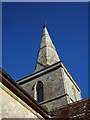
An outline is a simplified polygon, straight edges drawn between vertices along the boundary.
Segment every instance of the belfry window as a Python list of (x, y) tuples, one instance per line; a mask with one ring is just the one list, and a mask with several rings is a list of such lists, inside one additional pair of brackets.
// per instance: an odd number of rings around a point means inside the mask
[(43, 100), (43, 83), (40, 81), (38, 81), (36, 89), (37, 91), (37, 100), (38, 102), (42, 102)]

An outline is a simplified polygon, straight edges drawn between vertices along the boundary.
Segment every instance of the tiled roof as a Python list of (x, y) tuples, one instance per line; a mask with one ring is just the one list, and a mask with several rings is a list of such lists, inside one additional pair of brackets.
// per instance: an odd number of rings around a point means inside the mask
[(63, 107), (64, 108), (57, 109), (51, 112), (52, 115), (56, 117), (53, 119), (61, 120), (59, 119), (65, 120), (63, 119), (67, 120), (68, 119), (77, 120), (81, 119), (79, 120), (89, 120), (90, 118), (90, 97), (87, 98), (76, 102)]

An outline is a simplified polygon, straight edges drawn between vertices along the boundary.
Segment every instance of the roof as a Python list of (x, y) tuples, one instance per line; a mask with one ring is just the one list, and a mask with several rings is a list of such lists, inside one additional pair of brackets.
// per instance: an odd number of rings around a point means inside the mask
[(27, 94), (27, 92), (20, 87), (6, 72), (1, 68), (0, 69), (0, 83), (1, 81), (3, 85), (4, 85), (11, 91), (15, 94), (29, 106), (42, 116), (42, 117), (47, 118), (49, 117), (48, 112), (39, 105), (36, 100), (34, 100), (31, 96)]
[(65, 120), (70, 118), (74, 120), (76, 120), (81, 119), (79, 120), (83, 119), (81, 120), (85, 119), (89, 120), (87, 119), (90, 118), (90, 97), (87, 98), (79, 101), (78, 101), (74, 103), (69, 104), (66, 106), (61, 107), (63, 108), (57, 108), (57, 109), (52, 111), (51, 114), (56, 117), (53, 119), (60, 119), (58, 120), (62, 119), (66, 119)]

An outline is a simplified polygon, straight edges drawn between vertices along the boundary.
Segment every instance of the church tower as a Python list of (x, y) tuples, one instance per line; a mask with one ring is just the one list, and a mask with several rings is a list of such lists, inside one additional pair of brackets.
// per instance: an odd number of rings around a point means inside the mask
[(38, 54), (36, 65), (34, 73), (23, 78), (17, 81), (18, 84), (32, 97), (39, 102), (39, 104), (45, 108), (49, 111), (55, 110), (55, 109), (64, 105), (66, 105), (77, 101), (81, 99), (81, 91), (79, 87), (68, 71), (63, 63), (59, 58), (56, 51), (55, 46), (54, 46), (47, 30), (46, 24), (43, 28), (43, 33), (41, 41), (40, 48)]

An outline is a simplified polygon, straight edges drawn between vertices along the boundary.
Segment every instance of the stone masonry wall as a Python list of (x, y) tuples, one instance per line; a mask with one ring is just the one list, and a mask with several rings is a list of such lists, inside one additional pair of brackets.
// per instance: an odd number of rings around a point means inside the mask
[[(51, 111), (53, 109), (57, 108), (59, 106), (63, 105), (68, 104), (68, 102), (67, 97), (65, 97), (57, 99), (56, 98), (61, 96), (65, 94), (65, 90), (64, 85), (62, 74), (62, 67), (60, 67), (56, 69), (55, 70), (49, 71), (46, 73), (42, 75), (27, 82), (21, 85), (21, 86), (24, 90), (28, 92), (28, 94), (34, 98), (35, 99), (37, 99), (33, 97), (35, 96), (34, 93), (35, 95), (34, 87), (37, 81), (41, 81), (43, 83), (44, 95), (44, 100), (43, 102), (47, 101), (46, 102), (46, 103), (44, 104), (40, 104), (45, 107), (46, 105), (47, 110)], [(53, 101), (51, 102), (47, 102), (48, 101), (51, 100)], [(54, 99), (56, 100), (53, 100)]]
[(50, 110), (57, 108), (57, 107), (65, 105), (76, 101), (81, 99), (80, 89), (79, 91), (78, 88), (77, 84), (74, 83), (75, 81), (69, 77), (68, 76), (66, 73), (64, 68), (59, 65), (57, 66), (50, 67), (50, 69), (46, 69), (42, 71), (31, 76), (24, 79), (20, 82), (19, 80), (18, 84), (19, 82), (21, 83), (20, 86), (30, 95), (36, 100), (35, 94), (36, 94), (34, 87), (37, 83), (39, 81), (41, 81), (43, 84), (43, 93), (44, 101), (39, 103), (41, 104), (41, 105), (45, 107), (45, 105), (47, 109)]
[[(81, 93), (80, 92), (72, 82), (65, 72), (64, 70), (64, 83), (66, 92), (69, 96), (69, 99), (70, 97), (73, 101), (74, 102), (80, 100), (81, 100)], [(70, 101), (70, 103), (71, 103), (71, 102)]]
[[(63, 96), (63, 97), (53, 100), (41, 103), (39, 104), (43, 107), (49, 112), (54, 110), (57, 109), (57, 108), (68, 104), (67, 102), (68, 96)], [(43, 103), (44, 103), (44, 104), (43, 105)]]
[(44, 101), (47, 100), (51, 100), (49, 99), (55, 98), (65, 93), (64, 84), (62, 77), (61, 68), (58, 68), (58, 69), (51, 71), (47, 72), (47, 73), (40, 76), (31, 80), (32, 81), (28, 81), (28, 82), (21, 85), (22, 88), (26, 90), (24, 91), (27, 91), (29, 95), (32, 95), (30, 96), (34, 97), (34, 89), (33, 89), (35, 84), (36, 84), (37, 81), (41, 81), (42, 82), (44, 86), (43, 85), (44, 91)]
[[(6, 88), (5, 89), (9, 91), (10, 94), (9, 94), (1, 88), (0, 89), (0, 96), (1, 94), (0, 98), (1, 96), (0, 101), (0, 110), (2, 110), (2, 112), (0, 114), (0, 118), (39, 118), (37, 116), (33, 114), (33, 112), (29, 110), (24, 106), (20, 103), (22, 102), (25, 106), (25, 104), (21, 99), (17, 97), (10, 91)], [(14, 99), (13, 96), (17, 98), (18, 100)], [(19, 100), (20, 102), (17, 101)]]

